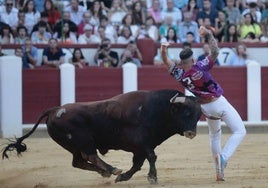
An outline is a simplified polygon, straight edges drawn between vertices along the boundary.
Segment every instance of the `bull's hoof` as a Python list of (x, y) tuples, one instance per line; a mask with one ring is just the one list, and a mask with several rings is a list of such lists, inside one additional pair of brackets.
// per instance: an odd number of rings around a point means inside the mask
[(106, 171), (102, 171), (101, 173), (100, 171), (101, 176), (105, 178), (107, 178), (111, 177), (112, 174), (110, 172)]
[(147, 179), (151, 185), (155, 185), (158, 184), (157, 179), (157, 177), (153, 176), (147, 176)]
[(131, 178), (127, 177), (125, 173), (123, 174), (118, 175), (116, 179), (115, 178), (115, 183), (122, 181), (126, 181), (130, 179)]
[(114, 175), (119, 175), (123, 172), (122, 171), (121, 169), (113, 168), (112, 172), (110, 172)]
[(119, 174), (115, 180), (115, 183), (122, 181), (123, 181), (122, 178), (122, 174), (120, 174), (120, 176)]

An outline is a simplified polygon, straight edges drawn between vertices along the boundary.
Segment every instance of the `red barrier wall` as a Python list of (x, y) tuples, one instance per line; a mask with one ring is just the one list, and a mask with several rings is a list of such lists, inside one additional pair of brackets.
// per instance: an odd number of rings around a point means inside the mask
[(261, 96), (262, 102), (262, 120), (268, 120), (268, 86), (267, 88), (268, 82), (268, 67), (262, 67), (261, 72), (262, 77), (261, 82), (261, 87), (262, 93), (261, 91), (262, 98)]
[(222, 88), (223, 88), (224, 92), (223, 94), (228, 101), (234, 106), (239, 113), (241, 117), (243, 120), (247, 120), (247, 71), (246, 67), (214, 67), (211, 72), (216, 81), (218, 81)]
[(25, 69), (22, 73), (22, 94), (23, 100), (22, 98), (23, 120), (23, 124), (32, 123), (36, 122), (37, 119), (42, 112), (46, 109), (51, 107), (60, 105), (60, 73), (58, 69), (35, 69), (31, 70)]
[(122, 82), (122, 69), (105, 68), (97, 67), (95, 68), (76, 69), (76, 85), (75, 89), (76, 93), (76, 100), (77, 102), (88, 101), (93, 101), (105, 99), (109, 98), (116, 95), (121, 94), (123, 89)]

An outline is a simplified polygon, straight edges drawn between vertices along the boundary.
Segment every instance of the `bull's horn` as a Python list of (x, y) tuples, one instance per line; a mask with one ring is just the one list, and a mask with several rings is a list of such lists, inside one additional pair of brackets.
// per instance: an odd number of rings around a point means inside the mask
[(170, 103), (174, 103), (175, 99), (179, 94), (177, 93), (176, 92), (175, 96), (174, 96), (170, 99)]
[(175, 96), (170, 99), (170, 103), (184, 103), (186, 99), (186, 97), (176, 97), (179, 95), (178, 92)]
[(173, 103), (185, 103), (186, 97), (176, 97)]

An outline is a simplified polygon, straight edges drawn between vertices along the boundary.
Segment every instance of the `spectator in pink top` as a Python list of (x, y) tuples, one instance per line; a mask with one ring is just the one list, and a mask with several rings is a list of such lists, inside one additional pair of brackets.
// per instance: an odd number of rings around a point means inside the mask
[(148, 7), (147, 14), (153, 17), (157, 26), (160, 26), (162, 22), (161, 11), (160, 7), (160, 3), (159, 0), (153, 0), (152, 5), (151, 9), (150, 7), (149, 9)]

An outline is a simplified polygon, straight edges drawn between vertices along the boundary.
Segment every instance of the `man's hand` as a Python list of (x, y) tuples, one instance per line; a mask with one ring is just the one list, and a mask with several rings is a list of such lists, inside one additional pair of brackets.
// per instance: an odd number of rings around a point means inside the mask
[(202, 37), (206, 36), (210, 34), (210, 31), (203, 26), (202, 25), (199, 29), (199, 33), (200, 37)]
[(161, 42), (161, 47), (160, 49), (161, 55), (163, 62), (167, 67), (169, 69), (172, 64), (172, 61), (168, 59), (167, 54), (167, 48), (170, 44), (167, 42), (163, 42), (162, 44)]
[(171, 44), (168, 42), (162, 42), (161, 45), (161, 52), (162, 50), (163, 49), (167, 49), (167, 47)]

